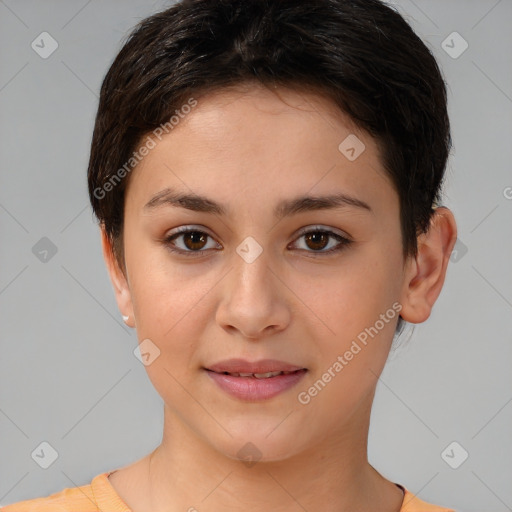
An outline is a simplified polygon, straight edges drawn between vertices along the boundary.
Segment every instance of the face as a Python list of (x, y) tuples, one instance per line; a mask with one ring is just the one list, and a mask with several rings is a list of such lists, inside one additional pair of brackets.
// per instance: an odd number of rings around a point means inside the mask
[[(206, 96), (167, 134), (152, 148), (132, 173), (125, 200), (124, 246), (127, 279), (117, 276), (117, 297), (121, 312), (133, 318), (139, 341), (150, 339), (150, 353), (160, 353), (145, 369), (172, 416), (215, 449), (233, 458), (248, 441), (257, 446), (263, 460), (278, 460), (357, 431), (367, 419), (377, 379), (387, 358), (411, 269), (402, 258), (398, 195), (384, 172), (374, 139), (357, 129), (324, 97), (280, 89), (279, 96), (255, 85), (246, 91), (225, 90)], [(252, 377), (230, 377), (207, 370), (233, 357), (250, 362), (276, 360), (304, 371), (268, 378), (268, 382)], [(193, 195), (195, 200), (175, 200), (179, 195)]]

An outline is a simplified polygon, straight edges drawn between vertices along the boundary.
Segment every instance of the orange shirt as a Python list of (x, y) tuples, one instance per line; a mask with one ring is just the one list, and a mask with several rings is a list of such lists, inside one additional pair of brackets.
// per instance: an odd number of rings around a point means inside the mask
[[(115, 471), (110, 471), (98, 475), (93, 478), (90, 484), (72, 488), (67, 488), (46, 497), (35, 498), (11, 504), (0, 508), (0, 512), (132, 512), (117, 493), (108, 479), (108, 475)], [(456, 512), (453, 510), (426, 503), (401, 486), (397, 484), (404, 492), (404, 500), (400, 512)]]

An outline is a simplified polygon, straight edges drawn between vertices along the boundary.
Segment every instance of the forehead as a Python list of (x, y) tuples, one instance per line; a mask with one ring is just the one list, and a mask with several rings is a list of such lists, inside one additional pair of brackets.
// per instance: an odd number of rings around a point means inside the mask
[[(361, 130), (328, 98), (314, 93), (282, 88), (271, 91), (262, 86), (222, 89), (198, 98), (196, 106), (182, 114), (169, 132), (158, 137), (150, 134), (157, 144), (139, 163), (131, 176), (127, 199), (134, 200), (139, 207), (152, 196), (169, 186), (178, 186), (184, 191), (210, 196), (214, 194), (219, 203), (229, 204), (234, 195), (252, 196), (268, 203), (276, 193), (280, 198), (310, 191), (324, 194), (334, 188), (378, 203), (395, 192), (382, 167), (377, 146), (373, 138)], [(354, 149), (357, 155), (353, 160), (354, 152), (346, 154), (347, 149)]]
[(242, 133), (261, 137), (265, 131), (268, 135), (267, 142), (274, 139), (273, 134), (282, 126), (289, 128), (286, 134), (281, 132), (281, 135), (298, 140), (300, 132), (304, 132), (304, 126), (311, 123), (310, 138), (317, 129), (319, 124), (324, 125), (320, 136), (324, 136), (327, 129), (338, 131), (342, 127), (352, 133), (361, 135), (362, 131), (347, 114), (343, 112), (330, 98), (318, 92), (300, 90), (297, 85), (292, 88), (284, 87), (267, 87), (261, 84), (250, 82), (216, 90), (199, 97), (198, 105), (190, 115), (185, 116), (180, 123), (182, 128), (187, 126), (198, 133), (205, 133), (209, 127), (215, 128), (215, 135), (225, 134), (243, 129)]

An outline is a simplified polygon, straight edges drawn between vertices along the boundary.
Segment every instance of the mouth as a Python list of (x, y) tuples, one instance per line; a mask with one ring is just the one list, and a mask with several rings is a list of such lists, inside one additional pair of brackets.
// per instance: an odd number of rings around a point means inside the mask
[[(235, 377), (251, 378), (260, 379), (266, 379), (274, 377), (281, 375), (288, 375), (293, 374), (299, 372), (305, 371), (305, 369), (302, 369), (294, 371), (281, 371), (261, 373), (247, 373), (225, 372), (213, 372), (218, 373), (225, 375), (229, 375)], [(208, 369), (207, 369), (207, 371), (213, 371)]]
[(208, 368), (203, 368), (219, 388), (231, 396), (244, 401), (261, 401), (269, 399), (292, 388), (301, 380), (308, 370), (305, 368), (274, 360), (268, 360), (251, 363), (243, 360), (231, 360), (213, 365)]
[(203, 369), (217, 373), (244, 377), (267, 378), (283, 374), (288, 374), (302, 370), (306, 370), (306, 368), (281, 361), (268, 359), (252, 362), (241, 359), (231, 359), (216, 363)]

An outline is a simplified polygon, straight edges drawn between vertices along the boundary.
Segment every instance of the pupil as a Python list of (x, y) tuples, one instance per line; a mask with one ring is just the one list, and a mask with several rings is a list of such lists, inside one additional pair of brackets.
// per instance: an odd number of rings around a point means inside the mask
[[(317, 232), (315, 233), (311, 233), (307, 235), (306, 239), (309, 241), (313, 241), (313, 243), (313, 247), (309, 247), (311, 248), (316, 249), (322, 249), (327, 245), (328, 239), (328, 238), (325, 233)], [(315, 246), (314, 245), (315, 244), (317, 244), (320, 243), (321, 247)], [(321, 242), (323, 241), (324, 243)]]
[[(185, 234), (185, 243), (189, 249), (199, 249), (203, 247), (206, 240), (205, 241), (205, 236), (203, 233), (197, 232), (191, 232)], [(196, 244), (201, 244), (202, 241), (203, 243), (204, 244), (199, 247), (193, 246)], [(186, 242), (191, 240), (192, 246)]]

